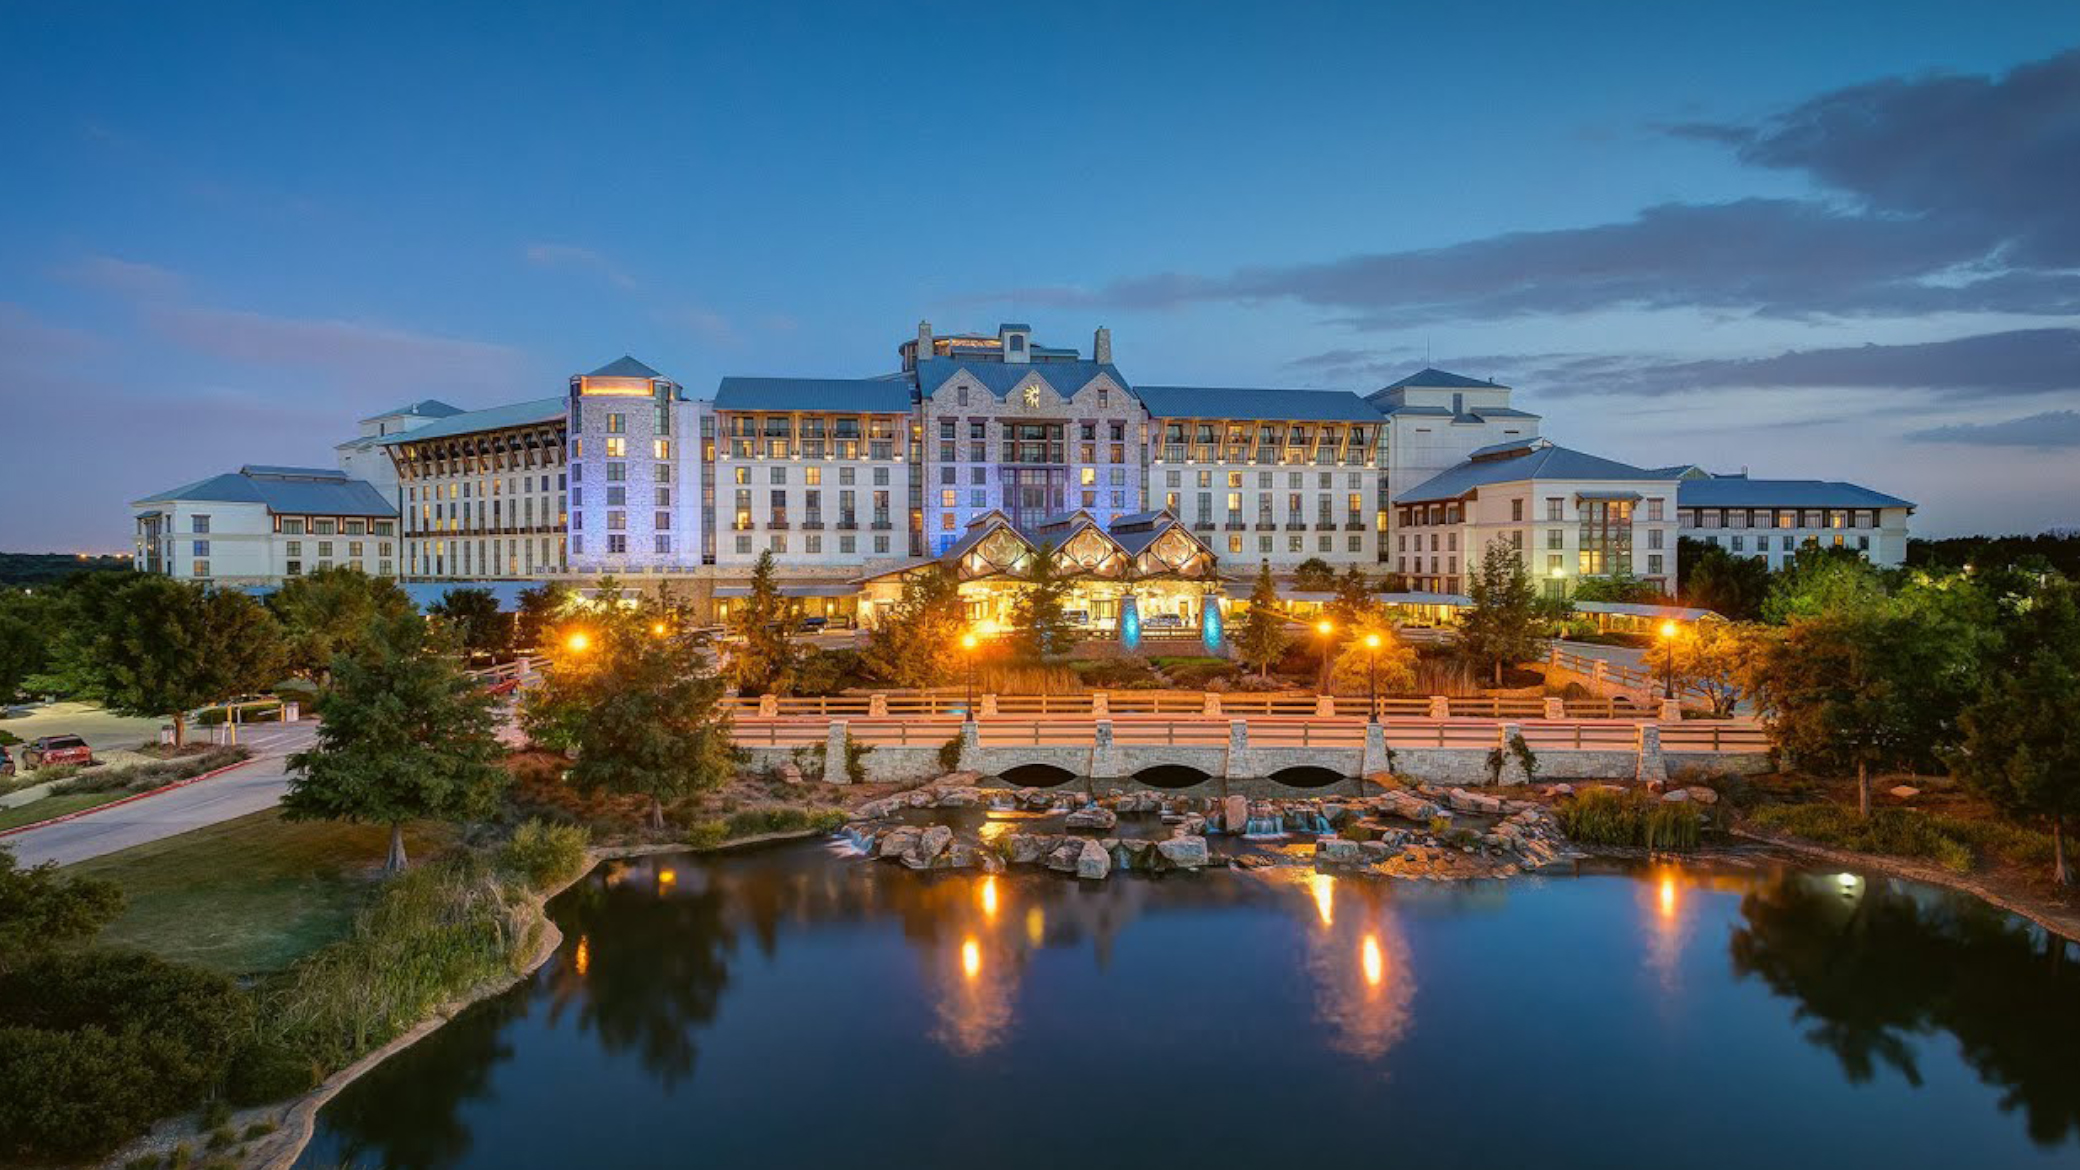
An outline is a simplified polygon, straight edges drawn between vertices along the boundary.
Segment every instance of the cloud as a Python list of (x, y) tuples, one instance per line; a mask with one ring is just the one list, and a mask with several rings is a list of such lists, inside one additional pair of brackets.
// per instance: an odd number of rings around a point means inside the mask
[(185, 290), (185, 280), (178, 273), (155, 265), (97, 254), (60, 268), (57, 273), (60, 278), (83, 287), (132, 299), (157, 299), (181, 295)]
[(528, 246), (523, 254), (529, 263), (546, 268), (569, 268), (588, 271), (625, 290), (633, 290), (639, 287), (639, 282), (599, 251), (579, 246), (550, 243), (536, 243)]
[(2080, 189), (2080, 51), (2073, 51), (1993, 77), (1945, 75), (1891, 79), (1829, 92), (1755, 124), (1684, 124), (1667, 132), (1720, 146), (1753, 167), (1802, 173), (1829, 193), (1815, 198), (1751, 198), (1711, 204), (1669, 203), (1646, 208), (1627, 220), (1576, 228), (1509, 233), (1437, 247), (1250, 268), (1218, 275), (1166, 272), (1126, 278), (1095, 289), (1055, 285), (994, 294), (1040, 304), (1153, 309), (1210, 301), (1249, 303), (1288, 300), (1339, 312), (1341, 322), (1363, 329), (1387, 329), (1443, 320), (1486, 320), (1619, 309), (1702, 308), (1793, 319), (1963, 312), (2056, 315), (2080, 313), (2080, 218), (2071, 211), (2071, 193)]
[(2032, 448), (2046, 450), (2065, 448), (2080, 448), (2080, 410), (2060, 410), (2040, 413), (1993, 423), (1946, 425), (1908, 432), (1904, 437), (1914, 442), (1961, 444), (1979, 446)]

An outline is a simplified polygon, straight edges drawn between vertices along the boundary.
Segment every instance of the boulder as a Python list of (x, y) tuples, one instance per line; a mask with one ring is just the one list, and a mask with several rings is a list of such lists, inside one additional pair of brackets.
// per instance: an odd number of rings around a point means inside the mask
[(976, 787), (982, 779), (982, 774), (972, 770), (960, 770), (944, 774), (931, 782), (933, 786), (944, 787)]
[(1098, 848), (1095, 841), (1087, 839), (1065, 841), (1047, 852), (1045, 864), (1048, 869), (1074, 874), (1078, 870), (1083, 846), (1088, 845), (1093, 848)]
[(976, 860), (981, 871), (986, 874), (999, 874), (1004, 872), (1006, 867), (1006, 861), (996, 853), (985, 849), (977, 849), (976, 854)]
[(1361, 865), (1366, 863), (1366, 858), (1360, 842), (1333, 837), (1319, 838), (1316, 849), (1315, 860), (1317, 864), (1338, 865)]
[(1222, 830), (1227, 833), (1238, 834), (1245, 832), (1250, 813), (1248, 800), (1244, 797), (1236, 795), (1227, 797), (1222, 801)]
[(925, 808), (930, 806), (935, 798), (933, 793), (920, 789), (905, 794), (904, 799), (909, 808)]
[(935, 807), (948, 808), (971, 807), (981, 802), (980, 790), (972, 787), (957, 787), (939, 790)]
[(1103, 879), (1108, 876), (1111, 868), (1110, 854), (1094, 839), (1084, 839), (1074, 865), (1074, 872), (1079, 879)]
[(1184, 815), (1180, 826), (1185, 836), (1199, 836), (1205, 834), (1207, 822), (1205, 817), (1196, 813)]
[(1098, 805), (1090, 805), (1069, 814), (1065, 821), (1065, 827), (1072, 829), (1110, 830), (1117, 825), (1118, 817), (1113, 811)]
[(1919, 795), (1921, 790), (1916, 787), (1902, 784), (1888, 790), (1888, 794), (1896, 798), (1906, 800)]
[(1456, 811), (1489, 815), (1498, 814), (1503, 811), (1502, 801), (1497, 798), (1454, 788), (1447, 795), (1447, 802)]
[(875, 855), (881, 857), (897, 857), (914, 850), (922, 834), (922, 830), (913, 826), (899, 826), (888, 831), (880, 836), (875, 842)]
[(953, 869), (968, 868), (976, 865), (976, 858), (979, 851), (966, 842), (954, 842), (937, 860), (936, 867)]
[(919, 856), (927, 863), (934, 861), (950, 846), (953, 840), (953, 830), (945, 825), (932, 825), (922, 832), (916, 850)]
[(1366, 841), (1358, 843), (1363, 862), (1367, 864), (1377, 864), (1385, 862), (1394, 848), (1384, 841)]
[(1197, 869), (1209, 863), (1209, 852), (1206, 840), (1203, 836), (1190, 835), (1179, 837), (1174, 837), (1154, 844), (1154, 850), (1168, 868)]
[(1663, 793), (1661, 798), (1663, 802), (1672, 803), (1688, 803), (1691, 799), (1690, 790), (1678, 788), (1669, 790)]
[(1323, 803), (1319, 810), (1322, 816), (1333, 826), (1338, 825), (1348, 816), (1350, 811), (1343, 803)]
[(1013, 833), (1007, 836), (1006, 841), (1007, 860), (1013, 864), (1033, 864), (1041, 861), (1048, 851), (1048, 838), (1038, 835)]
[(1705, 805), (1717, 804), (1719, 797), (1718, 792), (1706, 786), (1691, 786), (1681, 790), (1688, 794), (1689, 799), (1693, 802)]
[(804, 778), (799, 766), (790, 760), (780, 763), (776, 769), (776, 774), (780, 782), (791, 785), (798, 785), (804, 783)]

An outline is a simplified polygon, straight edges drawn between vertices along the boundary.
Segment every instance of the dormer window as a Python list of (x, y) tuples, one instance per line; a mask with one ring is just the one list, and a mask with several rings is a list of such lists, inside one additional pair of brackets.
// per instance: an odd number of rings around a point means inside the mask
[(1021, 353), (1026, 350), (1026, 340), (1024, 335), (1014, 333), (1009, 336), (1008, 345), (1010, 352)]

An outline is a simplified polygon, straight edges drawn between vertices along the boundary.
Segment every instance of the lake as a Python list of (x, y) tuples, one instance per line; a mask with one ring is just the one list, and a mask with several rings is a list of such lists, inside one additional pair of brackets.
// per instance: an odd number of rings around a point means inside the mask
[(1325, 876), (1299, 867), (1079, 882), (1048, 872), (918, 874), (817, 841), (733, 856), (670, 856), (606, 865), (551, 904), (566, 941), (537, 974), (376, 1069), (326, 1106), (302, 1165), (322, 1167), (803, 1166), (1269, 1165), (1335, 1159), (1426, 1167), (2072, 1166), (2080, 1154), (2080, 951), (1974, 899), (1888, 878), (1811, 871), (1757, 857), (1697, 865), (1602, 866), (1577, 873), (1450, 885)]

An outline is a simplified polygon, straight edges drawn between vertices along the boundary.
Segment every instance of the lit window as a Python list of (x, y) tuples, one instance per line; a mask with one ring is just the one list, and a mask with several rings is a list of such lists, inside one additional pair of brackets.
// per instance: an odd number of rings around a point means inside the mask
[(654, 458), (661, 460), (670, 459), (670, 440), (660, 438), (653, 441)]
[(611, 436), (606, 439), (605, 454), (610, 458), (622, 458), (626, 456), (626, 438), (617, 436)]

